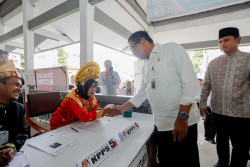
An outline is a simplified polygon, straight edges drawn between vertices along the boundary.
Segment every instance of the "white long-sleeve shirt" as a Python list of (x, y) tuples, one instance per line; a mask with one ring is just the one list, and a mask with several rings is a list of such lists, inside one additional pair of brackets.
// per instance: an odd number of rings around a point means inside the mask
[[(188, 122), (189, 126), (197, 123), (200, 118), (200, 114), (198, 110), (197, 103), (200, 98), (200, 86), (197, 79), (192, 63), (185, 49), (181, 46), (175, 43), (168, 43), (163, 45), (155, 44), (153, 49), (148, 60), (146, 60), (142, 71), (142, 81), (140, 90), (138, 92), (130, 101), (134, 106), (138, 107), (148, 98), (149, 103), (150, 103), (155, 123), (159, 131), (168, 131), (173, 130), (175, 121), (177, 117), (179, 111), (180, 105), (188, 105), (193, 104), (190, 110)], [(155, 80), (155, 88), (152, 88), (151, 82), (153, 77)]]

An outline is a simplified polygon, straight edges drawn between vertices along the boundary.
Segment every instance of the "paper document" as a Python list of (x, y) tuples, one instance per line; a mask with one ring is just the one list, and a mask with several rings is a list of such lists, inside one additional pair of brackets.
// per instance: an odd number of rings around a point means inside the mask
[(78, 133), (72, 130), (70, 126), (66, 128), (67, 127), (65, 127), (57, 130), (54, 134), (56, 137), (63, 138), (67, 137), (69, 139), (75, 139), (78, 134)]
[(96, 131), (95, 132), (100, 129), (107, 125), (110, 121), (111, 120), (107, 120), (99, 119), (97, 120), (96, 120), (92, 122), (81, 122), (76, 126), (80, 129), (83, 129), (92, 131)]
[(0, 145), (2, 145), (8, 142), (9, 134), (9, 132), (5, 130), (1, 131), (0, 132)]
[(78, 142), (79, 142), (78, 140), (66, 138), (66, 137), (59, 136), (51, 133), (47, 133), (49, 134), (46, 134), (39, 136), (35, 138), (30, 139), (30, 140), (28, 143), (29, 146), (33, 147), (50, 154), (53, 155), (57, 155), (62, 152), (66, 150)]
[(9, 163), (8, 167), (30, 167), (30, 165), (27, 158), (25, 153), (21, 151), (22, 152), (17, 152), (17, 153), (14, 157), (14, 159)]

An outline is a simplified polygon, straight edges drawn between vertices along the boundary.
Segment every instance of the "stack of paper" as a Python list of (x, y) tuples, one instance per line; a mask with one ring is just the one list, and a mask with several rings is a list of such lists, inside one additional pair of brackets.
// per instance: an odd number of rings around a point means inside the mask
[(30, 167), (30, 165), (28, 161), (25, 153), (24, 152), (20, 152), (22, 153), (20, 154), (15, 155), (13, 160), (9, 163), (9, 167)]
[(28, 143), (28, 145), (29, 145), (40, 150), (50, 154), (53, 155), (57, 155), (62, 152), (66, 150), (78, 142), (80, 141), (74, 139), (70, 139), (53, 134), (49, 133), (41, 135), (37, 138), (31, 139), (30, 140)]

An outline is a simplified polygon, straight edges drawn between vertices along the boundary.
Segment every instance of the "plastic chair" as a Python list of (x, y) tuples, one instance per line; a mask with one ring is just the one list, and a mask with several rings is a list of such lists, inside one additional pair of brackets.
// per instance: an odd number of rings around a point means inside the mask
[(48, 92), (44, 93), (40, 93), (28, 94), (27, 97), (28, 102), (26, 102), (26, 121), (27, 125), (28, 125), (41, 133), (44, 133), (50, 131), (42, 127), (33, 121), (32, 122), (31, 118), (48, 114), (55, 112), (55, 111), (60, 105), (63, 99), (62, 100), (61, 93), (59, 92)]

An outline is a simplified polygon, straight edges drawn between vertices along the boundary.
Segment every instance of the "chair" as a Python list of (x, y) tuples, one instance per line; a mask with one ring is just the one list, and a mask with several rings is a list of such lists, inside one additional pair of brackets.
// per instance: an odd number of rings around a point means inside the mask
[(53, 113), (60, 105), (63, 99), (62, 100), (61, 93), (59, 92), (47, 92), (45, 93), (39, 93), (29, 94), (27, 95), (26, 110), (26, 121), (27, 125), (28, 125), (41, 133), (44, 133), (50, 131), (42, 127), (36, 123), (30, 118), (35, 117), (47, 114)]

